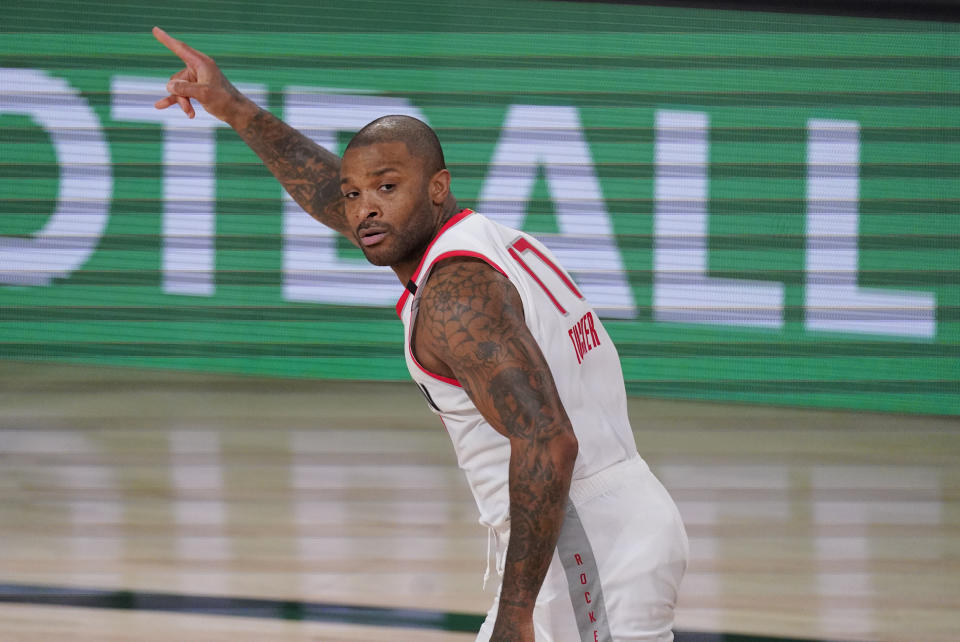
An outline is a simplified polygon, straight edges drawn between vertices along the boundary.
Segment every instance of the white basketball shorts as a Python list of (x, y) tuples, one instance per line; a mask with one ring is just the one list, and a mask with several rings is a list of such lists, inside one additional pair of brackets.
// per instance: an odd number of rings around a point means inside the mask
[[(592, 476), (572, 482), (566, 515), (554, 556), (535, 605), (534, 620), (537, 642), (623, 642), (627, 641), (672, 642), (675, 605), (679, 586), (686, 568), (690, 546), (675, 503), (644, 461), (638, 457), (617, 464)], [(489, 641), (495, 623), (500, 589), (477, 638), (478, 642)]]

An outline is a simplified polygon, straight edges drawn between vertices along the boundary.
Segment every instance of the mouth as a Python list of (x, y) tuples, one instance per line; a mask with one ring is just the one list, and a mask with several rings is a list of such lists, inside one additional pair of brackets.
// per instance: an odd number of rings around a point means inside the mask
[(386, 231), (374, 229), (359, 230), (359, 240), (363, 246), (367, 247), (375, 245), (381, 242), (386, 237)]

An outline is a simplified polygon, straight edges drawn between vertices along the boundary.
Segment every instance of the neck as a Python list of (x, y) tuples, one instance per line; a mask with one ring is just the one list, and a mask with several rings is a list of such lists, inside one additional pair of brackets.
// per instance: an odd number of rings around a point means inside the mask
[(444, 225), (454, 216), (462, 210), (457, 203), (456, 199), (450, 194), (440, 207), (438, 211), (438, 215), (436, 224), (430, 239), (413, 259), (391, 266), (393, 270), (402, 284), (406, 285), (412, 277), (414, 272), (425, 254), (430, 243), (437, 236)]
[(462, 211), (453, 195), (450, 195), (441, 207), (441, 209), (437, 227), (434, 236), (438, 233), (441, 228), (454, 216), (461, 211)]

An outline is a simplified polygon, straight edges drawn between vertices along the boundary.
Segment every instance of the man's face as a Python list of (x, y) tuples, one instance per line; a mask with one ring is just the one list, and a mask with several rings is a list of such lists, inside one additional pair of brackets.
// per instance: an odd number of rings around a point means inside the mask
[(341, 168), (341, 186), (347, 218), (354, 230), (361, 249), (372, 264), (392, 266), (418, 258), (435, 233), (436, 215), (428, 190), (430, 177), (426, 175), (421, 160), (413, 157), (404, 142), (387, 142), (351, 148), (343, 156)]

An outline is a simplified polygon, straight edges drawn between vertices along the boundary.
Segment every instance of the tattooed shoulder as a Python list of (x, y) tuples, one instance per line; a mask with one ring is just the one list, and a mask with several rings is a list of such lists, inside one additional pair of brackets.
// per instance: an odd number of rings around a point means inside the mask
[(484, 362), (498, 355), (497, 340), (523, 320), (522, 302), (515, 288), (506, 277), (481, 260), (469, 258), (456, 258), (437, 263), (425, 285), (421, 300), (422, 321), (431, 348), (438, 349), (447, 356), (458, 360), (477, 358)]

